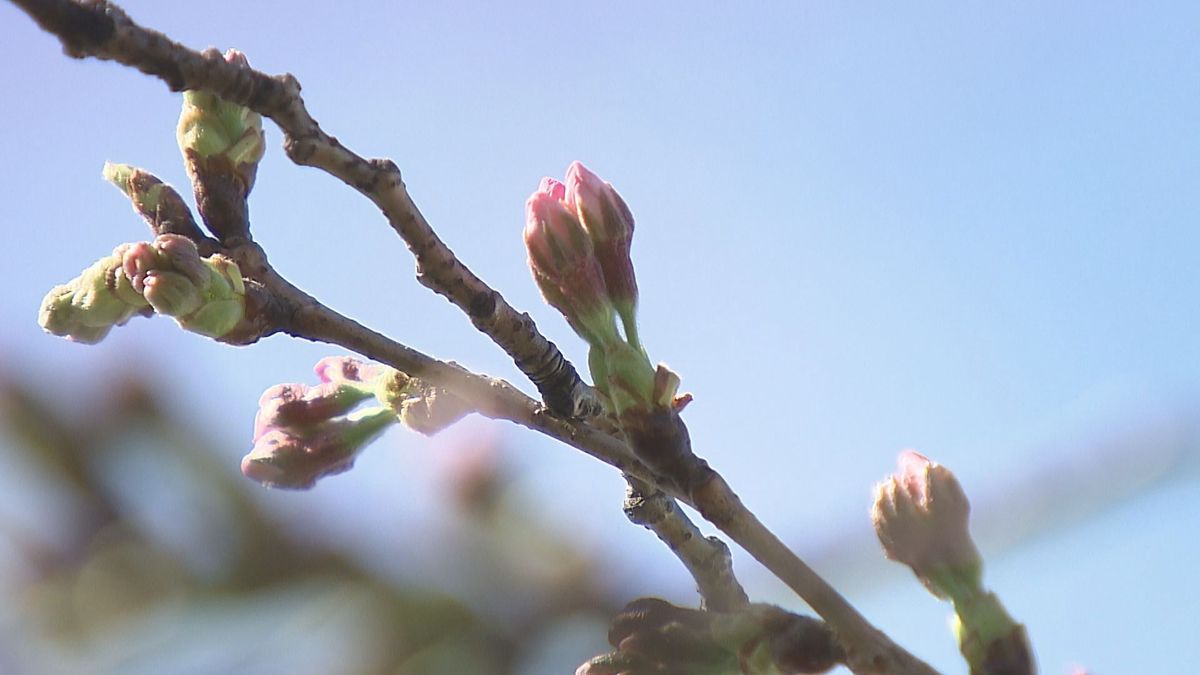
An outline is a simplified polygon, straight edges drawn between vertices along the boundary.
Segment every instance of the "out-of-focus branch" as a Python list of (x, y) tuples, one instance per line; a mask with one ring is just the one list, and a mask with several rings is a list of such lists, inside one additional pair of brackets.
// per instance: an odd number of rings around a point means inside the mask
[(660, 490), (634, 477), (627, 475), (628, 487), (625, 503), (625, 513), (631, 521), (652, 530), (681, 561), (695, 579), (705, 609), (724, 612), (734, 611), (742, 608), (749, 602), (748, 597), (733, 573), (731, 556), (728, 546), (717, 537), (706, 537), (679, 508), (675, 500)]
[(592, 659), (578, 669), (575, 675), (638, 675), (652, 673), (825, 673), (845, 661), (845, 655), (829, 627), (821, 621), (763, 604), (746, 605), (733, 612), (703, 611), (675, 606), (659, 598), (640, 598), (628, 604), (612, 621), (608, 637), (614, 651)]

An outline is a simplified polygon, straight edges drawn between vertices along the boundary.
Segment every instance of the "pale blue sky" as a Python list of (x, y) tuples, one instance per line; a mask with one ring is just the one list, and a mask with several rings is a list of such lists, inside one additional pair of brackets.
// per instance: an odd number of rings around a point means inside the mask
[[(1192, 3), (608, 3), (590, 6), (502, 3), (163, 2), (124, 2), (134, 18), (192, 46), (239, 47), (257, 68), (297, 75), (310, 109), (326, 130), (363, 155), (394, 157), (422, 211), (464, 261), (524, 310), (579, 363), (584, 350), (555, 312), (542, 304), (526, 270), (520, 236), (523, 202), (540, 180), (579, 158), (621, 190), (638, 220), (634, 251), (642, 294), (642, 331), (652, 357), (670, 363), (697, 398), (686, 415), (697, 448), (802, 555), (838, 541), (863, 552), (868, 583), (827, 568), (869, 616), (942, 670), (964, 672), (944, 624), (947, 611), (874, 550), (866, 514), (871, 484), (891, 470), (897, 451), (913, 446), (956, 470), (990, 524), (1020, 517), (1021, 479), (1074, 458), (1079, 465), (1113, 437), (1135, 458), (1150, 440), (1190, 458), (1186, 477), (1087, 522), (1009, 547), (999, 525), (980, 534), (992, 585), (1029, 627), (1045, 673), (1063, 673), (1076, 662), (1104, 673), (1171, 672), (1200, 659), (1196, 644), (1197, 464), (1200, 418), (1200, 189), (1200, 6)], [(183, 385), (179, 398), (228, 442), (231, 464), (245, 451), (258, 394), (275, 382), (303, 380), (327, 349), (280, 338), (240, 351), (180, 333), (167, 320), (136, 321), (91, 350), (43, 335), (33, 320), (41, 296), (117, 244), (145, 237), (143, 226), (99, 173), (105, 159), (141, 165), (177, 185), (187, 184), (172, 137), (179, 101), (160, 83), (111, 64), (72, 61), (10, 5), (0, 3), (0, 126), (4, 140), (0, 210), (10, 258), (0, 305), (0, 356), (8, 369), (41, 362), (55, 375), (90, 378), (143, 352)], [(321, 173), (289, 165), (273, 126), (251, 205), (254, 231), (282, 272), (332, 306), (429, 353), (517, 381), (516, 370), (454, 308), (416, 284), (407, 251), (368, 202)], [(506, 429), (532, 495), (556, 505), (554, 521), (611, 549), (614, 581), (687, 601), (689, 582), (658, 541), (624, 521), (618, 475), (547, 441)], [(428, 521), (416, 495), (393, 505), (397, 484), (414, 495), (431, 490), (421, 458), (451, 440), (429, 442), (395, 431), (364, 456), (355, 472), (323, 482), (313, 494), (270, 494), (275, 508), (366, 514), (390, 534)], [(756, 598), (795, 605), (750, 559), (735, 561)], [(363, 537), (362, 550), (396, 559), (401, 543)], [(1118, 493), (1135, 459), (1110, 476)]]

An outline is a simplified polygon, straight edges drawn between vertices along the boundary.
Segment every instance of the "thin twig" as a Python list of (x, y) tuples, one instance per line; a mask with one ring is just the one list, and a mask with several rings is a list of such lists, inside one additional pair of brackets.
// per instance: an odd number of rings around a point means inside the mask
[(627, 476), (628, 487), (624, 510), (630, 521), (650, 529), (681, 561), (696, 581), (704, 609), (722, 612), (736, 611), (745, 607), (750, 600), (733, 573), (731, 555), (728, 546), (718, 538), (705, 536), (686, 515), (681, 512), (675, 500), (660, 490), (632, 476)]
[(806, 601), (834, 630), (847, 652), (848, 665), (854, 673), (900, 673), (918, 675), (937, 675), (934, 669), (898, 645), (867, 621), (844, 597), (793, 552), (750, 511), (721, 476), (711, 469), (707, 480), (693, 488), (691, 501), (705, 518), (753, 556)]

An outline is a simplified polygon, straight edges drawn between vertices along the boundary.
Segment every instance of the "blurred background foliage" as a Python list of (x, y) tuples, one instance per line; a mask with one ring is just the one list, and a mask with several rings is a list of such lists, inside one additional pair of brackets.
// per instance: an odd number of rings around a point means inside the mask
[(592, 561), (572, 542), (538, 525), (537, 516), (509, 497), (504, 450), (485, 434), (443, 465), (440, 507), (451, 513), (454, 541), (406, 543), (469, 573), (458, 593), (382, 577), (330, 539), (315, 535), (300, 522), (282, 523), (255, 498), (262, 488), (241, 476), (213, 450), (212, 439), (163, 407), (153, 386), (133, 376), (106, 381), (101, 395), (82, 400), (38, 390), (8, 373), (0, 380), (1, 484), (33, 499), (25, 516), (1, 515), (3, 617), (0, 626), (0, 671), (7, 673), (94, 672), (125, 673), (249, 672), (258, 673), (504, 673), (529, 671), (544, 652), (580, 653), (580, 638), (602, 652), (605, 624), (625, 600), (596, 586)]
[[(264, 504), (265, 489), (241, 476), (211, 435), (178, 415), (156, 385), (137, 375), (113, 375), (97, 386), (71, 388), (0, 370), (0, 487), (6, 496), (0, 518), (0, 673), (555, 673), (603, 651), (607, 622), (638, 591), (607, 582), (602, 568), (613, 552), (598, 557), (585, 541), (545, 525), (536, 504), (514, 489), (508, 451), (500, 437), (478, 426), (441, 449), (432, 474), (443, 537), (414, 534), (400, 547), (416, 556), (369, 563), (350, 541), (378, 533), (351, 520), (313, 528), (302, 513), (275, 512)], [(1094, 520), (1130, 498), (1178, 484), (1193, 485), (1200, 468), (1200, 425), (1149, 428), (1105, 440), (1027, 475), (1008, 477), (1006, 488), (976, 496), (975, 527), (995, 551)], [(833, 535), (817, 545), (815, 564), (834, 571), (858, 594), (882, 580), (873, 572), (878, 554), (853, 537)], [(430, 563), (455, 572), (436, 580), (406, 577), (406, 567)]]

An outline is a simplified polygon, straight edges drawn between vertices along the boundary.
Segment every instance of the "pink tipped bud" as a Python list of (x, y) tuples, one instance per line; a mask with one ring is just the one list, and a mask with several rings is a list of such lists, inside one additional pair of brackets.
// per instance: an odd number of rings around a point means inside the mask
[(549, 177), (544, 177), (539, 184), (538, 192), (547, 194), (554, 199), (565, 203), (567, 198), (565, 185), (561, 182)]
[(249, 68), (248, 60), (244, 53), (236, 49), (228, 49), (224, 55), (225, 62), (245, 68)]
[(566, 202), (576, 206), (581, 220), (594, 242), (614, 241), (628, 249), (634, 230), (634, 219), (627, 205), (610, 183), (604, 181), (578, 161), (574, 161), (566, 172)]
[(560, 311), (576, 331), (592, 344), (603, 343), (615, 337), (614, 311), (610, 302), (599, 265), (594, 256), (592, 244), (578, 219), (556, 195), (562, 185), (548, 178), (542, 182), (542, 189), (532, 195), (527, 202), (524, 236), (532, 273), (547, 302)]
[(319, 478), (343, 472), (351, 468), (359, 451), (389, 426), (397, 422), (394, 412), (385, 407), (377, 407), (310, 426), (264, 427), (256, 437), (252, 451), (243, 458), (241, 468), (244, 475), (267, 486), (294, 489), (306, 489), (312, 487)]
[(977, 590), (981, 580), (982, 560), (968, 531), (969, 503), (955, 476), (946, 468), (909, 449), (899, 455), (899, 472), (877, 486), (871, 517), (887, 557), (909, 566), (933, 593), (941, 597), (952, 596), (957, 588), (966, 587)]
[(574, 208), (594, 247), (594, 254), (600, 266), (609, 295), (621, 319), (630, 342), (637, 345), (636, 309), (638, 294), (636, 279), (630, 254), (634, 225), (634, 219), (627, 205), (610, 183), (606, 182), (577, 161), (571, 164), (566, 175), (566, 203)]
[(566, 177), (567, 202), (574, 205), (583, 226), (592, 240), (613, 298), (636, 300), (637, 290), (630, 255), (630, 250), (634, 227), (634, 219), (627, 205), (613, 187), (576, 161), (569, 167)]
[(259, 410), (255, 422), (255, 436), (263, 435), (271, 427), (291, 427), (295, 428), (310, 427), (332, 419), (348, 412), (371, 396), (369, 391), (336, 383), (325, 383), (311, 388), (303, 384), (292, 383), (276, 385), (266, 390), (259, 400)]
[(314, 371), (322, 383), (357, 383), (369, 388), (374, 386), (379, 379), (392, 373), (392, 369), (376, 363), (370, 363), (348, 356), (331, 356), (321, 359), (314, 367)]

